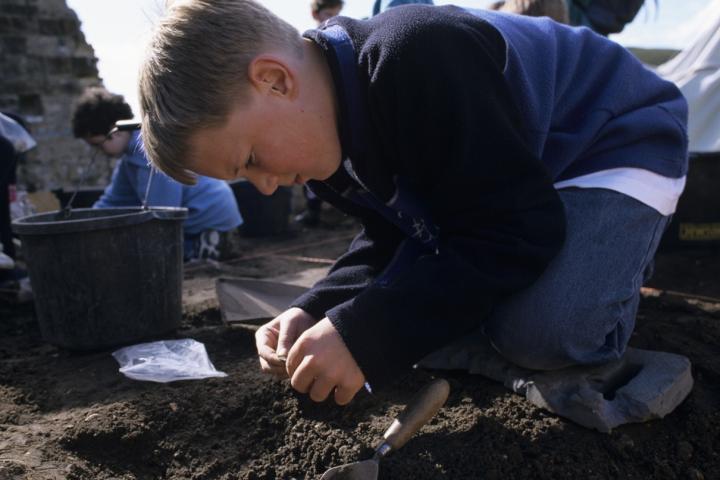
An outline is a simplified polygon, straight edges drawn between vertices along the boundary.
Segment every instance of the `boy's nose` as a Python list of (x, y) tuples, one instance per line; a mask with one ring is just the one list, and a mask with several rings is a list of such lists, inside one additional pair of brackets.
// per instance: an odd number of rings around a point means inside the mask
[(252, 184), (264, 195), (271, 195), (277, 190), (278, 184), (278, 177), (273, 175), (260, 175), (250, 180)]

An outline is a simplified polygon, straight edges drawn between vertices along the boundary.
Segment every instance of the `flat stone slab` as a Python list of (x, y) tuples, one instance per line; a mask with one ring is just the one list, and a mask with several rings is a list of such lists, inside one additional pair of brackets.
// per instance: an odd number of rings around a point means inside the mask
[(326, 277), (330, 267), (317, 267), (309, 268), (296, 272), (270, 278), (268, 280), (292, 285), (296, 285), (308, 288), (312, 287), (316, 283)]
[(316, 282), (325, 277), (330, 267), (309, 268), (298, 272), (264, 280), (249, 278), (222, 276), (215, 281), (215, 291), (221, 312), (222, 318), (227, 324), (238, 324), (259, 325), (264, 323), (278, 315), (288, 308), (295, 299), (301, 295)]
[(532, 404), (573, 421), (583, 426), (607, 433), (621, 424), (642, 422), (663, 417), (671, 412), (685, 399), (692, 389), (693, 381), (690, 360), (683, 356), (670, 353), (629, 348), (621, 359), (601, 366), (584, 367), (580, 366), (544, 372), (520, 368), (504, 359), (486, 342), (455, 344), (435, 352), (424, 359), (417, 365), (422, 368), (466, 370), (500, 382), (513, 391), (524, 396)]
[(275, 317), (287, 309), (294, 300), (308, 289), (305, 287), (273, 281), (236, 277), (221, 277), (216, 280), (216, 292), (223, 321), (229, 324), (241, 323), (262, 324)]

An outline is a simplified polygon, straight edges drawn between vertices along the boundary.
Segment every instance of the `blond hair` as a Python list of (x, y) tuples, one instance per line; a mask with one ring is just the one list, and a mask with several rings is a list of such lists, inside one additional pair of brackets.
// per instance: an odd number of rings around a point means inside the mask
[(569, 16), (567, 6), (564, 0), (508, 0), (503, 2), (496, 2), (490, 7), (493, 9), (529, 16), (547, 16), (560, 23), (569, 24)]
[(220, 126), (225, 122), (232, 108), (247, 102), (249, 82), (248, 69), (252, 59), (267, 49), (280, 48), (302, 55), (302, 39), (296, 29), (253, 0), (182, 0), (171, 3), (165, 16), (156, 27), (140, 71), (139, 94), (142, 113), (142, 136), (146, 154), (153, 165), (177, 181), (187, 184), (195, 184), (196, 176), (187, 169), (190, 137), (200, 129)]

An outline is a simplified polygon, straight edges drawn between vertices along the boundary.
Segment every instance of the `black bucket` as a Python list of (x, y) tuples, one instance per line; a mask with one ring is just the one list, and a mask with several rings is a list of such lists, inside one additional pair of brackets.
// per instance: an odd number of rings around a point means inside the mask
[(60, 203), (61, 208), (65, 207), (70, 199), (75, 195), (72, 205), (73, 208), (91, 208), (97, 200), (101, 197), (104, 192), (104, 188), (96, 187), (79, 187), (81, 188), (67, 190), (60, 188), (61, 189), (51, 190)]
[(691, 154), (687, 178), (686, 187), (680, 199), (674, 216), (664, 235), (660, 246), (660, 250), (692, 249), (697, 248), (720, 248), (720, 191), (718, 187), (720, 180), (720, 153), (697, 154)]
[(43, 339), (52, 344), (72, 350), (97, 350), (140, 341), (170, 332), (179, 326), (182, 313), (182, 224), (188, 209), (155, 207), (145, 210), (137, 208), (78, 209), (70, 211), (68, 218), (59, 219), (57, 211), (25, 217), (12, 222), (13, 230), (21, 239), (35, 300), (36, 311)]

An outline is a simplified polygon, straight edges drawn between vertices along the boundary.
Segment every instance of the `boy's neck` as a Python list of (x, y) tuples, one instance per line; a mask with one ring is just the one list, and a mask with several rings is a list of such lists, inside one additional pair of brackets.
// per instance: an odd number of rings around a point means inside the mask
[(331, 71), (324, 55), (320, 47), (314, 42), (305, 38), (303, 47), (305, 61), (303, 67), (303, 75), (306, 79), (306, 83), (314, 86), (310, 90), (318, 105), (329, 115), (337, 121), (339, 113), (339, 108), (334, 80)]

